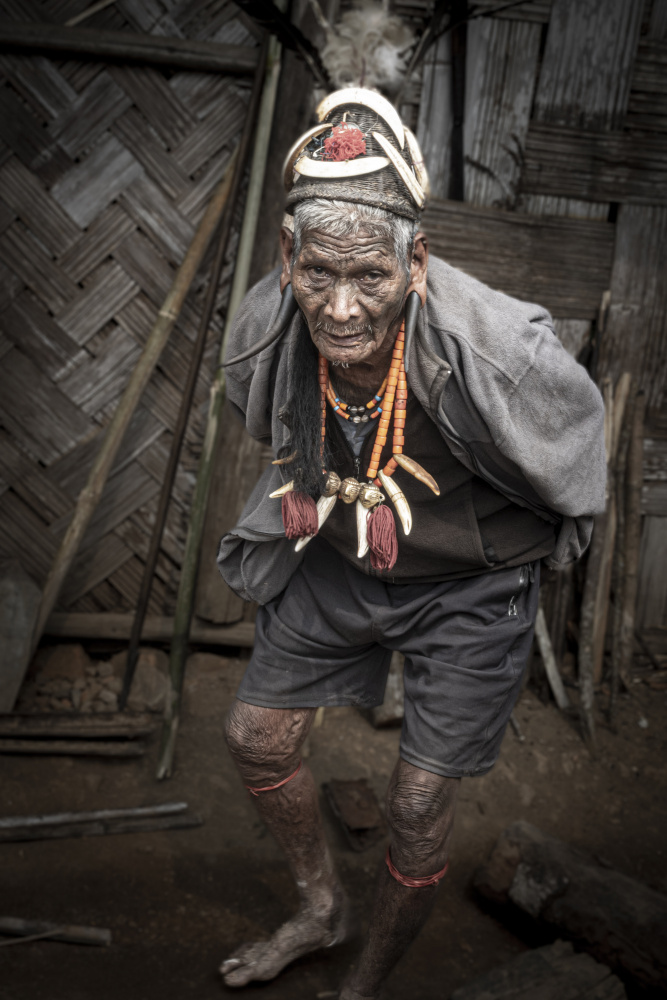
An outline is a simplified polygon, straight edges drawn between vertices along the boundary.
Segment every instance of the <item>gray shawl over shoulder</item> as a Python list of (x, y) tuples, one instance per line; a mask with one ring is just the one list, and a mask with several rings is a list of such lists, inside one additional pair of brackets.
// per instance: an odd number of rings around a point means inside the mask
[[(420, 317), (410, 356), (408, 383), (458, 460), (514, 502), (558, 525), (556, 549), (547, 562), (558, 569), (579, 557), (590, 541), (594, 515), (604, 510), (606, 473), (601, 395), (585, 370), (565, 350), (555, 335), (550, 315), (540, 306), (516, 300), (492, 289), (431, 256), (428, 273), (428, 299)], [(303, 556), (284, 538), (280, 502), (267, 497), (285, 478), (280, 467), (269, 466), (256, 486), (235, 528), (222, 539), (217, 563), (225, 580), (243, 598), (265, 603), (282, 591)], [(288, 372), (301, 316), (298, 312), (281, 343), (227, 370), (227, 396), (252, 436), (273, 446), (274, 453), (288, 441), (289, 433), (279, 416), (288, 399)], [(280, 304), (279, 273), (276, 269), (246, 295), (231, 330), (227, 357), (234, 357), (264, 335)]]

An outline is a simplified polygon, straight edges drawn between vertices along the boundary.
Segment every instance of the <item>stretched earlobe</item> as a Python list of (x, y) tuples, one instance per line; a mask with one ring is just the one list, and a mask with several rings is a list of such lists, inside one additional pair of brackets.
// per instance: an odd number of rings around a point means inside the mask
[(419, 312), (421, 305), (421, 299), (417, 291), (413, 291), (408, 295), (405, 306), (404, 327), (404, 368), (406, 373), (408, 373), (410, 349), (416, 326)]
[(244, 361), (258, 354), (280, 338), (288, 328), (298, 308), (298, 307), (289, 283), (282, 292), (281, 301), (278, 313), (274, 322), (265, 336), (249, 349), (230, 360), (223, 363), (221, 367), (227, 367)]

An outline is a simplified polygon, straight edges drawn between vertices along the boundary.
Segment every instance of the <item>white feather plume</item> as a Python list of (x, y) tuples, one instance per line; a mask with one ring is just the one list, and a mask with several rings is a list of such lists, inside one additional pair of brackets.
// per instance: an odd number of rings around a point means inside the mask
[(395, 94), (399, 90), (415, 38), (412, 29), (396, 15), (389, 13), (382, 3), (371, 0), (358, 0), (356, 6), (345, 13), (334, 27), (326, 24), (327, 39), (321, 54), (322, 60), (336, 88), (358, 86), (377, 89), (389, 95)]

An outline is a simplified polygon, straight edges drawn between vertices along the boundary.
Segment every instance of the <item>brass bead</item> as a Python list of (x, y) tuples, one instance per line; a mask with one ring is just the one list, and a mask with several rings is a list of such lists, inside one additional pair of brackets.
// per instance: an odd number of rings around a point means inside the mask
[(326, 497), (330, 497), (336, 495), (341, 484), (340, 477), (335, 472), (331, 471), (327, 475), (322, 493)]
[(385, 498), (384, 494), (372, 483), (367, 483), (362, 485), (359, 494), (359, 499), (361, 503), (365, 508), (370, 509), (382, 502)]
[(347, 504), (353, 503), (357, 498), (361, 489), (361, 485), (355, 478), (349, 477), (344, 479), (340, 486), (339, 495), (343, 502)]

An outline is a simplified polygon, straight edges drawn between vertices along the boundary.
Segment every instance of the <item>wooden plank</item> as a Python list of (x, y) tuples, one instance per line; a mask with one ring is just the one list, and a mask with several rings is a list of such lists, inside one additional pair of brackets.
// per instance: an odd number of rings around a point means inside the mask
[(107, 258), (124, 239), (136, 230), (136, 225), (117, 203), (113, 203), (96, 218), (73, 246), (59, 258), (58, 264), (74, 281), (79, 282)]
[(626, 121), (626, 127), (661, 133), (667, 132), (667, 40), (659, 37), (641, 39), (639, 45), (633, 74)]
[(56, 382), (83, 360), (85, 354), (79, 347), (28, 290), (14, 299), (2, 315), (2, 330), (31, 360), (37, 367)]
[(48, 309), (55, 312), (63, 308), (78, 292), (77, 286), (67, 278), (54, 263), (52, 259), (24, 225), (18, 219), (0, 237), (0, 259), (23, 280)]
[(4, 200), (27, 226), (37, 233), (40, 241), (55, 255), (63, 254), (81, 235), (79, 228), (46, 191), (44, 186), (30, 170), (16, 157), (12, 157), (0, 170), (0, 188)]
[(131, 152), (111, 135), (107, 140), (95, 147), (84, 160), (65, 173), (51, 190), (52, 195), (73, 220), (85, 228), (127, 187), (141, 175), (142, 168)]
[(43, 738), (98, 739), (135, 739), (152, 736), (156, 728), (156, 718), (147, 714), (128, 714), (107, 716), (101, 715), (92, 716), (70, 715), (36, 715), (13, 713), (0, 716), (0, 736), (7, 738), (17, 737), (38, 739)]
[(460, 203), (433, 200), (424, 212), (423, 225), (430, 239), (432, 252), (482, 281), (511, 295), (544, 304), (555, 315), (562, 318), (593, 318), (597, 312), (601, 294), (608, 286), (613, 247), (614, 227), (609, 224), (562, 218), (535, 218), (521, 214), (474, 207)]
[(257, 63), (257, 50), (248, 46), (238, 46), (153, 35), (139, 35), (124, 31), (98, 31), (91, 28), (48, 26), (43, 23), (21, 23), (2, 20), (0, 24), (0, 43), (6, 50), (17, 51), (26, 50), (75, 55), (107, 60), (117, 59), (124, 63), (136, 61), (142, 64), (151, 63), (156, 65), (234, 74), (252, 74)]
[(141, 112), (161, 139), (170, 147), (174, 147), (189, 135), (197, 122), (171, 91), (162, 73), (149, 67), (134, 68), (127, 66), (121, 67), (109, 67), (109, 71), (115, 80)]
[(136, 342), (115, 324), (105, 337), (103, 347), (95, 357), (89, 357), (70, 374), (60, 382), (60, 388), (85, 413), (94, 416), (105, 406), (116, 401), (124, 389), (133, 371), (140, 354), (140, 349)]
[[(111, 614), (91, 615), (56, 612), (50, 616), (45, 629), (45, 635), (72, 638), (97, 638), (125, 640), (129, 638), (133, 619), (132, 614)], [(215, 627), (204, 624), (195, 619), (192, 627), (191, 642), (221, 646), (232, 646), (251, 647), (254, 643), (255, 627), (253, 623), (242, 622), (226, 627)], [(173, 619), (166, 617), (146, 616), (141, 638), (146, 642), (169, 642), (173, 633)]]
[[(628, 102), (632, 66), (641, 25), (642, 5), (630, 0), (611, 0), (602, 7), (596, 0), (554, 0), (533, 108), (533, 120), (540, 123), (599, 130), (616, 129), (622, 126)], [(566, 215), (602, 221), (608, 217), (608, 205), (545, 195), (524, 194), (519, 203), (519, 210), (536, 214)]]
[(139, 286), (116, 261), (105, 261), (85, 281), (84, 289), (57, 314), (58, 322), (77, 343), (83, 345), (96, 333), (139, 292)]
[(522, 191), (569, 197), (592, 201), (655, 204), (667, 204), (667, 136), (652, 136), (624, 133), (594, 132), (590, 130), (564, 128), (534, 123), (529, 130), (526, 144), (524, 170), (521, 185)]
[(644, 481), (667, 481), (667, 440), (664, 438), (644, 438), (644, 452), (643, 475)]
[(188, 178), (175, 162), (171, 154), (159, 139), (149, 122), (136, 108), (132, 108), (116, 120), (111, 130), (114, 135), (125, 145), (132, 150), (139, 163), (143, 166), (147, 174), (169, 197), (174, 199), (184, 194), (188, 188)]
[(667, 518), (667, 482), (663, 481), (650, 482), (645, 483), (642, 489), (641, 506), (641, 512), (645, 515)]
[(131, 101), (127, 94), (113, 81), (107, 72), (101, 72), (64, 112), (49, 125), (48, 130), (72, 158), (78, 157), (83, 151), (92, 147), (117, 118), (131, 106)]
[[(146, 746), (140, 742), (111, 741), (107, 742), (96, 740), (43, 740), (0, 738), (0, 755), (61, 756), (85, 756), (118, 757), (125, 758), (143, 756), (146, 752)], [(0, 830), (0, 840), (14, 839), (13, 834), (8, 837), (4, 831)], [(20, 837), (17, 839), (40, 839), (39, 835)]]
[(667, 517), (659, 516), (646, 516), (644, 520), (641, 545), (636, 627), (641, 630), (647, 628), (667, 628), (667, 574), (664, 569), (667, 564)]
[(121, 205), (147, 235), (151, 237), (170, 262), (179, 265), (194, 237), (194, 227), (173, 205), (156, 184), (144, 175), (126, 189), (120, 199)]
[(608, 375), (615, 379), (625, 370), (637, 376), (647, 396), (648, 407), (659, 407), (664, 399), (667, 376), (667, 284), (664, 279), (667, 269), (667, 207), (622, 205), (618, 213), (615, 257), (611, 280), (611, 301), (600, 356), (600, 376)]
[(471, 21), (467, 35), (466, 88), (464, 129), (465, 175), (465, 200), (473, 204), (500, 207), (514, 207), (517, 198), (525, 140), (534, 94), (542, 31), (538, 25), (490, 18)]
[(417, 135), (428, 173), (433, 197), (446, 198), (449, 192), (451, 134), (453, 125), (451, 83), (451, 34), (447, 31), (425, 55), (422, 77), (421, 97), (417, 129)]
[(538, 122), (601, 130), (621, 127), (628, 103), (633, 62), (640, 32), (643, 5), (632, 0), (608, 0), (603, 5), (596, 0), (554, 0), (535, 99), (534, 116)]
[(5, 428), (32, 455), (47, 464), (70, 449), (91, 430), (91, 422), (19, 349), (15, 348), (6, 354), (0, 367), (0, 417)]

